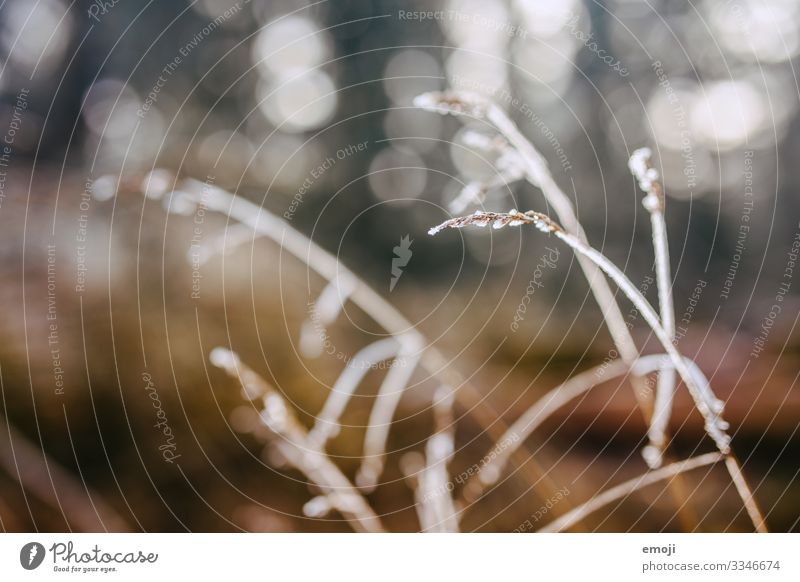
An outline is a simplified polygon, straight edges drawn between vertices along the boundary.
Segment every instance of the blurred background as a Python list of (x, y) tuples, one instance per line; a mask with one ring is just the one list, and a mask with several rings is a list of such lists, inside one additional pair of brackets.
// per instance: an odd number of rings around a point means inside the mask
[[(471, 229), (427, 237), (467, 181), (492, 181), (498, 166), (463, 139), (468, 130), (494, 135), (486, 124), (423, 112), (411, 104), (415, 94), (452, 87), (486, 94), (504, 108), (547, 159), (555, 180), (572, 199), (591, 243), (612, 258), (655, 303), (650, 222), (626, 163), (634, 148), (650, 146), (665, 182), (679, 348), (705, 371), (725, 405), (736, 452), (773, 531), (796, 531), (800, 514), (798, 298), (800, 94), (796, 70), (800, 48), (800, 4), (793, 0), (668, 1), (492, 0), (409, 1), (155, 0), (145, 4), (121, 1), (7, 0), (0, 8), (0, 295), (0, 375), (4, 424), (0, 437), (0, 524), (5, 531), (126, 530), (165, 531), (349, 531), (339, 515), (308, 517), (301, 508), (310, 497), (308, 483), (245, 431), (252, 420), (233, 381), (207, 363), (212, 347), (228, 346), (283, 393), (309, 426), (348, 357), (384, 332), (350, 303), (327, 331), (331, 352), (302, 346), (302, 330), (325, 281), (270, 242), (243, 235), (224, 214), (182, 212), (173, 177), (189, 177), (229, 190), (280, 216), (334, 255), (398, 308), (480, 391), (481, 421), (471, 409), (460, 408), (452, 475), (470, 467), (492, 446), (484, 425), (494, 419), (514, 420), (542, 394), (568, 377), (614, 355), (612, 343), (578, 266), (567, 248), (531, 229)], [(569, 497), (554, 514), (647, 469), (639, 454), (647, 429), (627, 383), (608, 383), (546, 423), (526, 445), (554, 489), (569, 488)], [(430, 379), (419, 373), (395, 417), (385, 484), (368, 497), (391, 530), (418, 530), (412, 495), (398, 467), (404, 454), (420, 450), (430, 430)], [(547, 502), (525, 465), (463, 514), (463, 530), (512, 531)], [(585, 531), (684, 530), (667, 489), (656, 484), (590, 516), (581, 526)], [(687, 474), (688, 506), (700, 531), (749, 531), (749, 523), (722, 467)], [(377, 370), (366, 378), (331, 449), (346, 474), (352, 474), (372, 398), (385, 371)], [(676, 458), (714, 450), (682, 386), (671, 426)], [(484, 208), (548, 210), (539, 190), (519, 181), (489, 189)], [(622, 297), (622, 310), (645, 354), (660, 351), (645, 325)], [(225, 233), (243, 243), (221, 255), (212, 249)], [(391, 272), (398, 246), (409, 251), (400, 277)], [(527, 293), (525, 316), (511, 327)], [(193, 262), (193, 247), (204, 249), (203, 262)], [(77, 518), (92, 503), (98, 516)]]

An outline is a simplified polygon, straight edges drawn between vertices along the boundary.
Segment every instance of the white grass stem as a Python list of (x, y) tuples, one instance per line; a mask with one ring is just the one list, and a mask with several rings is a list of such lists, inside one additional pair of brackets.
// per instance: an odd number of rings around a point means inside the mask
[(212, 364), (222, 369), (230, 376), (238, 380), (247, 393), (252, 394), (255, 388), (260, 391), (263, 404), (260, 420), (273, 436), (271, 441), (285, 460), (301, 472), (326, 495), (331, 506), (344, 516), (357, 532), (385, 532), (380, 520), (364, 498), (326, 454), (309, 445), (307, 430), (297, 419), (282, 397), (274, 388), (251, 369), (242, 364), (237, 354), (227, 349), (219, 347), (212, 350), (210, 358)]
[(663, 480), (673, 478), (682, 473), (718, 462), (724, 458), (722, 454), (717, 452), (712, 452), (682, 461), (676, 462), (656, 470), (648, 472), (618, 485), (594, 496), (587, 502), (575, 508), (538, 530), (541, 533), (562, 532), (580, 522), (592, 513), (613, 502), (622, 499), (643, 488)]
[(615, 360), (610, 363), (598, 366), (572, 377), (537, 400), (535, 404), (525, 410), (522, 414), (508, 429), (498, 442), (508, 442), (508, 446), (501, 448), (493, 446), (494, 455), (487, 454), (483, 457), (492, 459), (473, 477), (469, 478), (465, 486), (465, 496), (471, 499), (478, 499), (486, 489), (497, 483), (512, 453), (544, 422), (557, 410), (593, 387), (630, 372), (629, 366), (620, 360)]
[(578, 252), (586, 256), (596, 263), (619, 287), (631, 301), (651, 328), (672, 360), (674, 367), (687, 387), (695, 402), (696, 407), (705, 420), (706, 430), (724, 455), (730, 452), (730, 439), (721, 423), (720, 411), (715, 409), (713, 403), (695, 381), (694, 377), (686, 363), (675, 347), (672, 340), (661, 325), (658, 315), (646, 299), (621, 270), (601, 253), (575, 237), (561, 230), (555, 230), (554, 234)]
[[(676, 386), (676, 374), (673, 367), (665, 367), (658, 376), (653, 412), (648, 434), (650, 445), (642, 453), (651, 468), (657, 468), (662, 464), (664, 451), (667, 445), (667, 432)], [(654, 209), (651, 214), (656, 267), (656, 273), (661, 321), (666, 335), (674, 344), (675, 336), (675, 322), (666, 228), (663, 212)]]
[[(572, 203), (553, 178), (543, 157), (523, 134), (502, 108), (478, 95), (460, 91), (450, 91), (445, 93), (429, 93), (421, 95), (414, 100), (416, 105), (428, 110), (459, 115), (464, 114), (487, 119), (519, 154), (522, 160), (526, 177), (530, 183), (541, 190), (547, 202), (553, 209), (566, 230), (584, 241), (586, 236), (577, 218)], [(622, 359), (630, 366), (638, 357), (639, 353), (612, 291), (594, 264), (578, 256), (578, 260), (603, 315), (613, 340)], [(637, 400), (641, 401), (646, 395), (635, 389)]]
[[(485, 395), (465, 380), (435, 346), (427, 344), (426, 340), (398, 310), (332, 255), (286, 222), (262, 207), (213, 185), (190, 178), (180, 181), (172, 194), (165, 194), (165, 202), (172, 195), (178, 196), (180, 202), (177, 206), (182, 207), (189, 203), (221, 214), (253, 229), (255, 234), (271, 240), (329, 282), (338, 279), (351, 290), (347, 298), (392, 336), (404, 335), (412, 337), (425, 347), (420, 356), (420, 366), (431, 376), (443, 383), (455, 387), (456, 397), (491, 438), (497, 439), (507, 428), (505, 422), (486, 408)], [(538, 484), (542, 475), (530, 468), (528, 478)], [(546, 498), (552, 495), (555, 490), (543, 485), (537, 487)], [(521, 457), (520, 462), (526, 461), (526, 457)], [(185, 214), (187, 208), (180, 208)]]
[(739, 465), (738, 461), (734, 455), (727, 455), (725, 459), (726, 466), (739, 495), (744, 502), (744, 506), (751, 520), (755, 527), (756, 532), (761, 533), (768, 533), (768, 531), (765, 520), (758, 507), (753, 494), (748, 485)]
[[(710, 387), (703, 387), (662, 327), (654, 309), (622, 271), (601, 253), (567, 232), (545, 215), (532, 211), (522, 213), (512, 210), (507, 213), (489, 213), (477, 212), (473, 215), (449, 220), (429, 230), (429, 234), (435, 234), (445, 228), (459, 228), (471, 225), (485, 226), (490, 223), (495, 229), (510, 225), (532, 224), (541, 231), (553, 234), (566, 243), (578, 253), (588, 257), (614, 281), (642, 315), (655, 334), (690, 393), (700, 414), (704, 419), (706, 432), (714, 441), (721, 453), (727, 456), (731, 455), (729, 435), (725, 432), (728, 426), (721, 416), (721, 404), (710, 391)], [(731, 463), (726, 463), (742, 500), (758, 532), (765, 528), (763, 518), (747, 485), (740, 472), (734, 472), (739, 465), (735, 460)]]
[(455, 450), (454, 436), (453, 403), (454, 398), (452, 388), (448, 386), (443, 386), (434, 393), (434, 411), (436, 431), (426, 442), (425, 465), (419, 475), (418, 503), (421, 503), (427, 526), (423, 531), (447, 533), (459, 531), (458, 522), (458, 514), (451, 493), (452, 485), (447, 469)]
[[(646, 194), (642, 204), (650, 214), (656, 271), (656, 276), (661, 322), (665, 332), (671, 341), (675, 341), (675, 318), (667, 231), (665, 219), (665, 198), (658, 174), (651, 162), (651, 151), (647, 148), (641, 148), (633, 153), (629, 162), (630, 171), (637, 179), (640, 187)], [(651, 468), (656, 468), (662, 465), (664, 451), (667, 444), (667, 432), (676, 384), (675, 370), (669, 365), (663, 369), (658, 377), (653, 412), (648, 433), (650, 444), (643, 451), (643, 457)]]
[[(671, 357), (664, 355), (649, 355), (640, 357), (631, 368), (620, 359), (601, 364), (570, 378), (541, 397), (521, 415), (509, 428), (499, 441), (512, 443), (508, 447), (498, 450), (495, 456), (487, 455), (492, 460), (482, 467), (474, 477), (470, 477), (465, 486), (465, 496), (475, 499), (498, 481), (503, 472), (511, 454), (543, 423), (560, 408), (598, 385), (623, 376), (629, 372), (642, 377), (653, 372), (673, 367)], [(686, 359), (687, 364), (695, 375), (704, 377), (694, 363)]]
[(322, 409), (316, 418), (315, 423), (309, 434), (309, 441), (315, 448), (324, 449), (328, 440), (337, 436), (340, 430), (340, 419), (355, 390), (369, 371), (379, 363), (391, 359), (398, 353), (399, 345), (395, 337), (389, 337), (374, 342), (363, 348), (349, 361), (336, 381)]
[(392, 420), (403, 393), (419, 361), (423, 346), (418, 343), (415, 336), (402, 335), (397, 337), (401, 344), (398, 354), (380, 387), (369, 417), (364, 442), (364, 454), (361, 466), (356, 477), (356, 484), (365, 491), (373, 490), (383, 470), (386, 445)]

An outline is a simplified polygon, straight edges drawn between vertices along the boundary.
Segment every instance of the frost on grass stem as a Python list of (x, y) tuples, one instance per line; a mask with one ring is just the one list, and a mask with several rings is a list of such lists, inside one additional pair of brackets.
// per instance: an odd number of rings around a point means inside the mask
[(483, 204), (490, 190), (507, 186), (524, 178), (525, 172), (522, 161), (518, 153), (501, 137), (491, 138), (475, 131), (468, 131), (464, 137), (464, 145), (491, 154), (499, 154), (494, 164), (496, 174), (488, 180), (473, 180), (463, 187), (458, 195), (447, 207), (449, 211), (455, 214), (463, 211), (473, 204)]
[[(252, 228), (252, 238), (263, 238), (272, 242), (330, 283), (338, 277), (343, 277), (350, 282), (347, 300), (362, 310), (391, 336), (414, 335), (426, 348), (420, 352), (420, 366), (427, 373), (444, 383), (459, 387), (455, 396), (494, 440), (498, 438), (508, 429), (505, 422), (487, 409), (483, 393), (470, 382), (465, 380), (439, 349), (426, 340), (403, 314), (350, 270), (336, 257), (312, 241), (307, 236), (264, 208), (212, 184), (190, 178), (179, 180), (173, 179), (173, 190), (162, 197), (165, 210), (191, 214), (201, 203), (208, 212), (216, 212), (234, 222)], [(548, 497), (556, 491), (542, 480), (542, 474), (530, 464), (525, 464), (528, 456), (518, 450), (516, 461), (523, 466), (526, 478), (542, 496)], [(94, 182), (93, 195), (100, 199), (107, 199), (116, 195), (119, 185), (117, 179), (112, 176), (103, 176)], [(256, 375), (240, 375), (243, 395), (249, 400), (261, 399), (262, 380)], [(274, 460), (290, 464), (292, 459), (301, 460), (309, 456), (299, 456), (293, 447), (287, 446), (279, 450), (277, 444), (267, 451)], [(238, 359), (226, 350), (214, 352), (215, 360), (231, 370)], [(307, 443), (309, 449), (316, 449), (320, 444), (317, 433)], [(321, 453), (321, 464), (326, 467), (331, 458)], [(347, 396), (345, 390), (339, 396)], [(262, 432), (270, 432), (266, 426)], [(140, 185), (138, 179), (134, 189)]]
[(463, 140), (465, 146), (481, 153), (495, 158), (494, 164), (496, 174), (487, 180), (477, 180), (471, 181), (464, 186), (456, 198), (448, 204), (448, 210), (454, 214), (463, 212), (469, 206), (475, 204), (483, 204), (489, 191), (495, 188), (506, 187), (524, 178), (525, 174), (524, 163), (517, 151), (504, 139), (500, 136), (492, 137), (477, 131), (466, 131)]
[(324, 499), (317, 498), (306, 504), (304, 511), (310, 515), (326, 514), (330, 509), (335, 509), (345, 517), (357, 531), (374, 532), (385, 531), (381, 522), (366, 500), (328, 456), (310, 445), (307, 429), (298, 419), (279, 392), (255, 372), (244, 364), (236, 353), (218, 346), (211, 351), (209, 359), (213, 365), (222, 369), (230, 376), (238, 380), (249, 400), (261, 399), (263, 407), (259, 414), (259, 421), (267, 430), (267, 439), (283, 460), (303, 473), (310, 482), (323, 493)]
[(470, 225), (485, 226), (491, 223), (495, 229), (510, 225), (532, 224), (544, 232), (553, 233), (572, 248), (577, 253), (590, 259), (614, 281), (639, 311), (658, 338), (690, 392), (700, 413), (704, 417), (706, 430), (723, 454), (730, 454), (730, 436), (725, 432), (729, 426), (721, 418), (716, 399), (711, 400), (705, 392), (697, 383), (693, 375), (662, 326), (658, 315), (646, 299), (625, 274), (604, 255), (581, 240), (565, 231), (545, 215), (531, 210), (523, 213), (513, 210), (507, 213), (495, 213), (478, 211), (472, 215), (451, 219), (430, 230), (428, 234), (435, 234), (445, 228), (459, 228)]
[[(659, 182), (659, 173), (652, 165), (652, 151), (648, 148), (641, 148), (634, 151), (629, 161), (629, 169), (646, 195), (642, 201), (643, 205), (650, 214), (661, 324), (670, 341), (675, 341), (675, 321), (667, 230), (664, 214), (665, 205), (663, 188)], [(643, 455), (650, 468), (656, 468), (661, 466), (667, 442), (667, 429), (670, 418), (676, 382), (675, 369), (666, 366), (659, 374), (653, 411), (648, 432), (650, 443), (643, 451)]]
[(432, 92), (421, 94), (414, 98), (413, 103), (415, 106), (427, 111), (436, 112), (445, 115), (449, 114), (458, 115), (467, 115), (472, 117), (481, 118), (485, 116), (489, 106), (489, 102), (479, 94), (465, 91), (445, 91), (443, 92)]
[(656, 211), (663, 212), (664, 205), (663, 192), (658, 181), (660, 178), (658, 171), (651, 165), (652, 151), (645, 147), (634, 151), (629, 160), (628, 166), (633, 176), (637, 179), (639, 186), (647, 195), (643, 200), (643, 204), (648, 211), (652, 212)]
[(579, 254), (588, 258), (611, 278), (639, 311), (657, 337), (694, 400), (696, 408), (705, 421), (705, 430), (715, 443), (725, 460), (726, 466), (746, 510), (758, 532), (767, 532), (763, 516), (743, 475), (738, 462), (730, 449), (730, 437), (727, 433), (728, 425), (721, 417), (722, 403), (713, 396), (710, 388), (697, 381), (696, 376), (680, 354), (662, 325), (657, 313), (625, 274), (601, 253), (588, 245), (585, 241), (565, 231), (544, 215), (531, 211), (523, 213), (514, 210), (505, 214), (477, 212), (471, 216), (451, 219), (432, 229), (429, 234), (435, 234), (445, 227), (458, 228), (472, 224), (483, 226), (491, 223), (496, 229), (508, 225), (533, 224), (545, 232), (552, 232)]
[[(427, 110), (445, 114), (464, 115), (468, 113), (485, 121), (496, 129), (500, 137), (518, 157), (526, 181), (540, 190), (548, 204), (552, 207), (565, 231), (585, 241), (585, 234), (576, 214), (572, 201), (558, 185), (548, 168), (545, 158), (525, 136), (501, 107), (479, 95), (463, 91), (450, 90), (443, 92), (434, 92), (421, 95), (414, 101), (415, 105)], [(585, 256), (578, 254), (577, 259), (601, 311), (615, 345), (624, 361), (630, 366), (639, 358), (639, 352), (628, 329), (614, 294), (597, 266)], [(637, 401), (645, 416), (649, 416), (649, 394), (641, 378), (632, 377), (631, 381)]]
[(474, 214), (450, 219), (428, 230), (428, 235), (435, 235), (447, 228), (462, 228), (466, 226), (473, 226), (484, 227), (491, 224), (493, 229), (498, 229), (508, 226), (519, 226), (525, 224), (531, 224), (544, 233), (562, 232), (562, 228), (546, 215), (533, 211), (520, 212), (515, 209), (511, 209), (506, 213), (486, 212), (478, 210)]

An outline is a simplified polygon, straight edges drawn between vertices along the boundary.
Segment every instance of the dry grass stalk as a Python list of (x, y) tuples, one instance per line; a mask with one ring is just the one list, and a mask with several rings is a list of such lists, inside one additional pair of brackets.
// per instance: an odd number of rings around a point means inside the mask
[(452, 387), (442, 386), (434, 393), (433, 403), (436, 431), (426, 442), (425, 455), (425, 465), (418, 474), (419, 487), (417, 499), (425, 518), (420, 520), (428, 525), (422, 531), (433, 532), (458, 532), (458, 513), (451, 494), (452, 485), (447, 469), (455, 450), (454, 436), (455, 428), (452, 410), (454, 397)]
[(368, 492), (374, 489), (383, 470), (386, 445), (392, 420), (404, 390), (419, 362), (423, 346), (418, 343), (415, 336), (405, 334), (397, 337), (401, 345), (397, 357), (385, 377), (380, 387), (369, 417), (364, 442), (364, 449), (362, 462), (356, 477), (357, 485)]
[[(534, 404), (524, 411), (503, 436), (500, 441), (512, 443), (502, 450), (474, 476), (469, 478), (465, 486), (465, 495), (470, 498), (477, 498), (498, 481), (513, 451), (523, 442), (556, 411), (592, 388), (630, 373), (643, 377), (655, 371), (659, 371), (672, 366), (672, 359), (666, 355), (650, 355), (639, 358), (630, 369), (620, 358), (594, 367), (570, 378), (538, 399)], [(687, 359), (686, 361), (698, 383), (707, 384), (704, 376), (694, 363)], [(513, 440), (511, 436), (517, 436), (518, 440)]]
[(659, 469), (650, 471), (598, 494), (582, 505), (577, 507), (537, 531), (541, 533), (563, 532), (578, 523), (595, 511), (613, 502), (624, 498), (638, 490), (663, 480), (673, 478), (680, 474), (697, 468), (715, 463), (723, 459), (724, 455), (717, 452), (712, 452), (668, 465)]
[[(665, 332), (672, 342), (675, 338), (675, 321), (669, 251), (665, 218), (665, 198), (657, 170), (652, 165), (651, 160), (652, 152), (647, 148), (641, 148), (633, 153), (629, 162), (630, 171), (638, 181), (640, 187), (646, 194), (642, 204), (650, 214), (656, 269), (656, 276), (661, 322)], [(658, 375), (654, 405), (648, 436), (650, 443), (643, 451), (643, 456), (651, 468), (657, 468), (662, 465), (664, 452), (668, 441), (667, 431), (676, 383), (675, 370), (668, 365)]]
[(548, 217), (538, 212), (530, 211), (523, 213), (513, 209), (506, 213), (489, 213), (477, 211), (472, 215), (450, 219), (429, 230), (429, 234), (433, 235), (446, 228), (461, 228), (474, 225), (483, 227), (490, 223), (494, 228), (527, 224), (533, 225), (540, 231), (554, 235), (566, 243), (576, 252), (590, 259), (614, 281), (642, 315), (661, 343), (665, 351), (672, 359), (674, 366), (687, 386), (695, 401), (696, 406), (706, 422), (706, 430), (723, 453), (729, 452), (730, 437), (725, 433), (727, 425), (721, 417), (722, 403), (696, 383), (693, 375), (685, 362), (662, 327), (658, 315), (646, 299), (625, 274), (600, 252), (566, 231)]
[[(262, 207), (211, 184), (188, 178), (177, 183), (172, 193), (164, 194), (168, 210), (191, 214), (193, 208), (201, 205), (208, 211), (218, 212), (236, 223), (248, 226), (253, 230), (253, 237), (263, 237), (271, 240), (329, 282), (338, 281), (337, 285), (347, 289), (347, 299), (362, 310), (388, 333), (396, 338), (402, 335), (413, 339), (419, 345), (425, 346), (420, 355), (419, 365), (428, 375), (444, 384), (454, 387), (456, 400), (465, 408), (490, 438), (497, 439), (506, 431), (507, 425), (488, 407), (483, 394), (463, 378), (440, 351), (428, 342), (398, 310), (358, 277), (335, 257), (278, 217)], [(556, 493), (556, 488), (539, 467), (526, 455), (518, 451), (514, 458), (523, 466), (528, 480), (545, 499)]]
[(315, 448), (324, 449), (328, 440), (337, 436), (341, 427), (339, 420), (357, 387), (365, 376), (375, 365), (393, 358), (397, 355), (399, 348), (397, 340), (393, 337), (388, 337), (374, 342), (361, 349), (347, 364), (332, 387), (331, 392), (324, 404), (322, 409), (315, 419), (315, 423), (309, 434), (309, 441)]
[(318, 499), (306, 509), (319, 516), (320, 506), (334, 508), (348, 520), (356, 531), (373, 532), (385, 531), (380, 520), (365, 499), (327, 455), (310, 445), (306, 429), (296, 418), (281, 395), (255, 372), (241, 363), (239, 357), (232, 351), (219, 347), (212, 350), (210, 358), (212, 364), (222, 369), (230, 376), (238, 380), (245, 394), (252, 399), (261, 398), (263, 405), (259, 420), (273, 436), (270, 440), (286, 461), (300, 471), (323, 492), (326, 503)]
[[(572, 377), (540, 398), (515, 421), (499, 441), (511, 443), (496, 454), (475, 476), (468, 478), (464, 491), (467, 498), (474, 499), (480, 497), (487, 489), (498, 482), (511, 454), (522, 443), (554, 412), (593, 387), (627, 373), (630, 369), (620, 360), (615, 360), (604, 366), (598, 366)], [(604, 374), (598, 375), (602, 367)], [(515, 440), (511, 439), (514, 435), (519, 437)]]
[[(572, 203), (553, 178), (543, 157), (499, 106), (477, 94), (465, 91), (428, 92), (418, 96), (413, 102), (418, 107), (443, 114), (465, 115), (486, 120), (494, 126), (519, 156), (525, 176), (530, 183), (541, 190), (546, 200), (554, 209), (557, 216), (568, 232), (585, 241), (586, 237), (575, 213)], [(578, 254), (577, 258), (600, 309), (618, 352), (623, 360), (630, 366), (635, 362), (639, 354), (614, 295), (598, 268), (590, 261)], [(645, 417), (649, 416), (649, 394), (643, 382), (634, 379), (634, 393)]]
[(435, 512), (432, 510), (429, 499), (430, 492), (421, 488), (422, 480), (420, 477), (424, 474), (426, 466), (425, 455), (417, 451), (411, 451), (402, 455), (399, 463), (399, 467), (405, 478), (407, 484), (414, 493), (415, 507), (420, 526), (420, 531), (430, 531), (436, 527), (435, 518)]
[[(559, 187), (549, 171), (546, 161), (501, 108), (477, 94), (459, 91), (449, 91), (442, 93), (436, 92), (420, 95), (415, 102), (417, 106), (444, 114), (467, 115), (485, 119), (494, 126), (501, 135), (491, 139), (476, 132), (468, 132), (466, 138), (476, 133), (476, 137), (464, 141), (476, 149), (504, 153), (498, 160), (498, 179), (504, 177), (510, 182), (517, 179), (513, 172), (517, 166), (530, 183), (541, 190), (546, 200), (555, 210), (566, 230), (585, 242), (586, 238), (570, 200)], [(631, 367), (639, 355), (615, 298), (605, 280), (593, 262), (578, 254), (577, 258), (598, 304), (621, 359)], [(642, 378), (632, 375), (630, 379), (634, 394), (645, 421), (651, 424), (653, 410), (659, 411), (659, 415), (652, 433), (658, 439), (660, 426), (666, 426), (664, 410), (672, 405), (665, 397), (670, 376), (674, 387), (674, 370), (670, 368), (659, 376), (661, 398), (657, 408), (649, 406), (652, 399), (650, 389)], [(691, 512), (682, 501), (682, 486), (680, 477), (671, 482), (670, 488), (678, 504), (682, 521), (688, 528), (695, 522)], [(461, 204), (473, 192), (477, 194), (473, 201), (480, 202), (491, 185), (483, 185), (479, 188), (468, 185), (456, 200)], [(651, 443), (641, 451), (648, 463), (660, 461), (663, 454), (663, 446)], [(500, 168), (502, 160), (506, 169)], [(451, 212), (456, 213), (451, 204)]]
[(543, 232), (553, 234), (567, 244), (576, 252), (590, 259), (613, 280), (638, 310), (655, 334), (690, 393), (698, 410), (704, 419), (706, 431), (726, 458), (726, 464), (744, 505), (757, 531), (766, 532), (764, 519), (742, 474), (738, 462), (730, 451), (730, 438), (726, 431), (729, 425), (721, 418), (722, 402), (716, 398), (707, 383), (700, 382), (697, 375), (680, 354), (662, 326), (658, 315), (643, 295), (620, 269), (601, 253), (562, 228), (546, 216), (533, 211), (522, 213), (512, 209), (507, 213), (483, 213), (478, 211), (473, 215), (451, 219), (431, 229), (429, 234), (435, 234), (445, 228), (461, 228), (472, 225), (483, 226), (490, 224), (495, 228), (526, 224), (531, 224)]

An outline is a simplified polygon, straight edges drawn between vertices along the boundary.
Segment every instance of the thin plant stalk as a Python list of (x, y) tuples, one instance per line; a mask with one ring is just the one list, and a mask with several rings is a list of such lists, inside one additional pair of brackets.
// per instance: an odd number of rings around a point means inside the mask
[(433, 235), (445, 228), (459, 228), (470, 225), (486, 226), (490, 224), (495, 228), (532, 224), (540, 231), (552, 234), (567, 244), (575, 251), (591, 260), (614, 281), (642, 315), (660, 342), (691, 395), (699, 412), (704, 419), (706, 432), (714, 441), (721, 453), (732, 460), (726, 464), (740, 496), (757, 531), (766, 532), (766, 526), (763, 517), (755, 502), (754, 497), (742, 474), (738, 462), (730, 450), (730, 438), (725, 431), (727, 426), (721, 415), (721, 403), (709, 393), (708, 388), (701, 385), (666, 333), (659, 320), (658, 314), (630, 280), (619, 268), (600, 252), (566, 231), (546, 215), (534, 211), (520, 212), (512, 210), (507, 213), (488, 213), (479, 211), (472, 215), (449, 220), (429, 230), (429, 234)]
[[(496, 128), (507, 144), (515, 150), (525, 177), (533, 186), (539, 188), (567, 231), (586, 242), (587, 238), (575, 212), (572, 202), (559, 186), (550, 172), (545, 159), (505, 112), (493, 102), (477, 94), (463, 91), (448, 91), (443, 93), (435, 92), (419, 95), (414, 102), (417, 106), (444, 114), (465, 115), (486, 119)], [(631, 335), (613, 292), (595, 264), (579, 253), (576, 257), (599, 307), (612, 339), (621, 358), (629, 367), (639, 358), (639, 351)], [(662, 389), (658, 408), (650, 408), (651, 392), (643, 378), (631, 375), (631, 384), (638, 406), (646, 422), (652, 427), (653, 412), (659, 412), (657, 431), (659, 426), (665, 423), (663, 409), (672, 403), (664, 398), (670, 375), (674, 378), (675, 372), (671, 368), (659, 379)], [(681, 518), (687, 525), (694, 521), (687, 510), (680, 510)], [(676, 500), (680, 498), (680, 480), (671, 489)], [(647, 446), (642, 452), (646, 460), (654, 456)], [(664, 448), (653, 447), (660, 452)]]
[(349, 361), (331, 389), (331, 393), (326, 400), (320, 413), (316, 415), (315, 423), (309, 434), (309, 441), (318, 448), (323, 450), (328, 440), (337, 436), (340, 430), (340, 418), (358, 385), (374, 365), (392, 358), (398, 353), (398, 343), (394, 337), (389, 337), (374, 342), (364, 347)]
[(356, 531), (377, 533), (385, 531), (383, 525), (366, 500), (327, 455), (310, 445), (306, 428), (299, 422), (282, 397), (273, 387), (251, 369), (243, 364), (237, 354), (227, 349), (219, 347), (212, 350), (210, 358), (212, 364), (224, 370), (229, 376), (238, 380), (244, 392), (252, 399), (261, 398), (263, 405), (260, 421), (274, 437), (270, 439), (284, 459), (300, 471), (323, 492), (330, 507), (337, 509), (348, 521)]
[[(541, 191), (548, 203), (553, 209), (566, 230), (582, 240), (586, 240), (585, 233), (575, 213), (572, 203), (553, 178), (544, 158), (502, 109), (494, 103), (476, 94), (460, 91), (449, 91), (444, 93), (428, 93), (418, 96), (413, 103), (419, 107), (444, 114), (469, 115), (488, 120), (520, 155), (527, 180)], [(630, 366), (640, 356), (614, 295), (605, 279), (592, 261), (578, 255), (577, 259), (598, 305), (620, 356)], [(633, 378), (634, 394), (645, 417), (649, 417), (649, 394), (643, 382)]]
[[(454, 387), (456, 398), (491, 438), (498, 438), (507, 428), (507, 424), (488, 408), (484, 395), (468, 382), (450, 365), (450, 361), (434, 346), (427, 343), (425, 339), (398, 310), (332, 255), (286, 222), (264, 208), (214, 185), (189, 178), (180, 181), (171, 194), (164, 194), (168, 201), (170, 196), (178, 196), (178, 206), (201, 205), (204, 209), (220, 213), (239, 223), (247, 225), (253, 230), (253, 237), (267, 237), (330, 282), (339, 279), (341, 285), (349, 289), (348, 300), (361, 309), (388, 333), (394, 336), (407, 335), (425, 347), (420, 354), (420, 365), (429, 374), (441, 382)], [(535, 483), (541, 494), (547, 498), (554, 493), (555, 489), (546, 478), (543, 471), (525, 455), (519, 454), (516, 458), (517, 462), (524, 467), (529, 481)]]
[(386, 445), (392, 420), (402, 395), (419, 361), (422, 347), (413, 336), (402, 335), (397, 338), (401, 345), (400, 351), (382, 382), (368, 421), (364, 442), (364, 452), (361, 466), (356, 477), (356, 484), (367, 492), (374, 489), (383, 470)]
[[(545, 394), (521, 414), (501, 438), (499, 442), (510, 442), (509, 446), (499, 451), (473, 476), (469, 477), (465, 486), (465, 497), (477, 498), (498, 481), (513, 451), (522, 443), (557, 410), (597, 386), (630, 373), (643, 377), (650, 373), (672, 367), (671, 359), (664, 355), (647, 355), (638, 359), (631, 369), (620, 359), (599, 365), (570, 378)], [(693, 362), (686, 363), (695, 368)]]
[(490, 487), (497, 483), (508, 461), (509, 457), (517, 447), (530, 437), (533, 432), (557, 410), (597, 385), (621, 376), (629, 372), (630, 368), (622, 360), (616, 360), (604, 365), (600, 365), (574, 376), (542, 396), (513, 423), (498, 442), (509, 442), (508, 446), (499, 450), (493, 456), (488, 453), (483, 457), (492, 459), (480, 468), (477, 474), (468, 478), (464, 488), (464, 496), (470, 499), (477, 499)]
[(522, 213), (512, 209), (507, 213), (487, 213), (478, 211), (472, 215), (449, 220), (429, 230), (429, 234), (435, 234), (445, 228), (459, 228), (470, 225), (486, 226), (491, 223), (494, 228), (532, 224), (543, 232), (552, 234), (566, 243), (575, 251), (591, 260), (614, 281), (642, 315), (661, 343), (690, 392), (699, 411), (705, 420), (706, 430), (723, 453), (729, 452), (729, 438), (722, 427), (716, 402), (709, 402), (707, 395), (698, 386), (690, 370), (665, 332), (654, 309), (625, 274), (604, 255), (586, 243), (566, 231), (546, 215), (532, 211)]
[[(665, 212), (665, 198), (663, 189), (658, 179), (658, 173), (651, 163), (651, 151), (647, 148), (641, 148), (632, 154), (629, 164), (630, 171), (637, 179), (640, 187), (646, 194), (642, 204), (650, 215), (656, 270), (656, 276), (661, 322), (665, 332), (671, 341), (675, 341), (675, 318)], [(652, 469), (662, 465), (664, 452), (667, 444), (667, 432), (676, 384), (675, 370), (669, 366), (661, 370), (658, 376), (653, 412), (648, 433), (650, 444), (643, 451), (643, 456)]]
[(459, 532), (458, 515), (451, 493), (452, 486), (447, 469), (455, 450), (453, 408), (454, 393), (450, 386), (442, 386), (434, 393), (433, 404), (436, 432), (426, 441), (425, 456), (425, 465), (419, 473), (418, 501), (421, 505), (422, 519), (429, 526), (423, 531), (436, 532)]
[(670, 464), (659, 469), (650, 471), (602, 492), (538, 530), (541, 533), (563, 532), (578, 523), (592, 513), (613, 502), (624, 498), (638, 490), (660, 481), (676, 477), (678, 475), (697, 468), (713, 464), (726, 457), (717, 451)]

